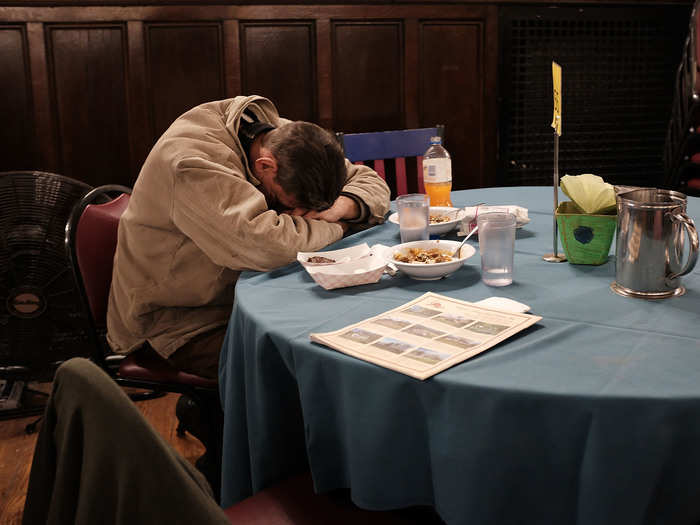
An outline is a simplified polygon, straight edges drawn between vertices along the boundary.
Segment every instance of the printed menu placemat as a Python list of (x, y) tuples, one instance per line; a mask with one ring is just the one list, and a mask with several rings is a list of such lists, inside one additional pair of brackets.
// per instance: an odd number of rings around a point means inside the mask
[(310, 334), (311, 340), (353, 356), (419, 379), (425, 379), (482, 352), (542, 319), (541, 316), (488, 309), (471, 303), (429, 292), (412, 301), (376, 316), (332, 332)]

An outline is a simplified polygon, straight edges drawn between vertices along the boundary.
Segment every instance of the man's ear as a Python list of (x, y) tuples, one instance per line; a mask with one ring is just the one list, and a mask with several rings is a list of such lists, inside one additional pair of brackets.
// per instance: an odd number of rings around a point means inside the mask
[(270, 154), (266, 154), (261, 152), (261, 156), (256, 159), (255, 162), (256, 169), (259, 173), (276, 175), (278, 167), (276, 159)]

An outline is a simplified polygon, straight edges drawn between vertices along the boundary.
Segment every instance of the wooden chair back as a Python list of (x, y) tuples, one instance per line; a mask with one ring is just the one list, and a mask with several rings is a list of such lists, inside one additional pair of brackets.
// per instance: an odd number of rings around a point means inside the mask
[[(347, 158), (355, 164), (366, 164), (373, 168), (389, 185), (392, 190), (392, 198), (403, 194), (416, 192), (420, 193), (424, 192), (422, 163), (423, 155), (430, 145), (430, 138), (434, 136), (444, 137), (445, 125), (438, 125), (434, 127), (389, 131), (354, 133), (340, 133), (336, 134)], [(407, 169), (407, 158), (415, 158), (414, 164)], [(393, 175), (391, 168), (386, 161), (393, 161)]]

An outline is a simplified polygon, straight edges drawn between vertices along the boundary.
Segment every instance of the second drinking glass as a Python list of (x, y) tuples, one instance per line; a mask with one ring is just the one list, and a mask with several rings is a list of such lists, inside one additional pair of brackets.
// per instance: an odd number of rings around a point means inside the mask
[(513, 279), (514, 244), (516, 224), (516, 217), (509, 213), (492, 212), (478, 215), (477, 221), (481, 259), (482, 281), (489, 286), (503, 286), (510, 285)]
[(428, 230), (429, 222), (430, 200), (428, 196), (423, 194), (405, 194), (397, 197), (396, 202), (399, 218), (400, 235), (402, 243), (419, 240), (427, 240), (429, 237)]

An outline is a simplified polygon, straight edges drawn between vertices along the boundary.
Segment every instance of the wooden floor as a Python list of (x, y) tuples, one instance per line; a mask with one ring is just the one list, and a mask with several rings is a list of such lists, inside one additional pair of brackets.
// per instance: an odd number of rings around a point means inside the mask
[[(37, 416), (0, 421), (0, 525), (20, 525), (31, 462), (37, 433), (27, 435), (24, 430), (27, 424), (35, 421)], [(186, 458), (193, 463), (204, 452), (204, 448), (197, 439), (188, 434), (181, 438), (176, 435), (177, 420), (175, 416), (175, 404), (178, 398), (178, 394), (169, 394), (156, 400), (142, 401), (136, 403), (150, 423)]]

